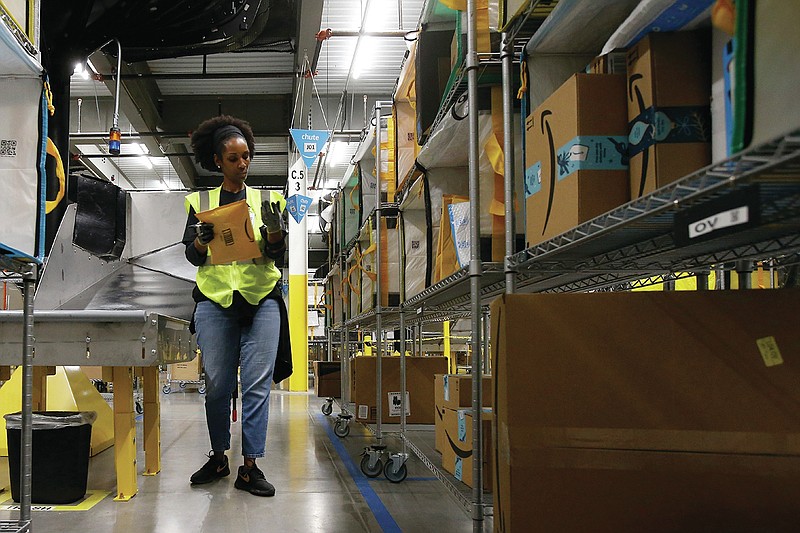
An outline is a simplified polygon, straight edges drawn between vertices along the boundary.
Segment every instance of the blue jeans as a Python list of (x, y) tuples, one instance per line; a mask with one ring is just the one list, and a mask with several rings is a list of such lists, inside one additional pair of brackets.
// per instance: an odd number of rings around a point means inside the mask
[(268, 299), (261, 303), (250, 326), (240, 326), (238, 313), (230, 309), (225, 309), (210, 301), (199, 302), (195, 314), (197, 341), (202, 353), (206, 387), (205, 408), (212, 451), (230, 450), (230, 431), (231, 397), (237, 386), (237, 367), (240, 367), (241, 399), (242, 451), (243, 457), (254, 458), (264, 457), (269, 410), (269, 399), (280, 331), (280, 316), (278, 304), (275, 300)]

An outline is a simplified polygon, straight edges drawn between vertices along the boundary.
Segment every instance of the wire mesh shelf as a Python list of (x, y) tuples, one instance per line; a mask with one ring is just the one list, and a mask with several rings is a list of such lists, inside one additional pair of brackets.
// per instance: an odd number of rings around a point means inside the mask
[[(691, 271), (742, 259), (762, 259), (796, 253), (800, 248), (800, 130), (776, 141), (747, 151), (723, 162), (702, 169), (637, 200), (633, 201), (545, 242), (536, 245), (511, 257), (511, 265), (519, 276), (518, 288), (525, 291), (570, 291), (604, 287), (636, 278), (682, 271)], [(726, 231), (720, 236), (689, 242), (679, 236), (688, 230), (687, 225), (699, 223), (703, 218), (691, 218), (716, 205), (724, 206), (734, 197), (746, 199), (749, 217), (740, 226), (741, 230)]]

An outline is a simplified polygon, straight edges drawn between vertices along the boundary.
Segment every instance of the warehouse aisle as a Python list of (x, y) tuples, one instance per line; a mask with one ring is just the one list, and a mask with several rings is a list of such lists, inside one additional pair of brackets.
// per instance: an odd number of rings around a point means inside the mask
[[(236, 422), (230, 457), (233, 475), (208, 485), (192, 487), (188, 482), (190, 474), (204, 463), (208, 447), (204, 419), (202, 396), (192, 391), (162, 395), (162, 472), (154, 477), (138, 476), (139, 494), (128, 502), (114, 502), (113, 447), (91, 459), (88, 489), (110, 493), (90, 509), (81, 511), (33, 511), (33, 529), (37, 532), (153, 532), (166, 533), (189, 532), (311, 532), (436, 531), (440, 533), (472, 531), (472, 520), (446, 489), (414, 455), (410, 460), (408, 480), (394, 485), (382, 477), (370, 481), (361, 474), (358, 465), (362, 449), (375, 441), (361, 424), (353, 424), (350, 436), (340, 440), (332, 434), (332, 421), (321, 414), (322, 400), (305, 393), (273, 392), (266, 458), (259, 460), (259, 465), (276, 488), (277, 494), (272, 498), (259, 498), (233, 488), (235, 468), (239, 463), (240, 438)], [(7, 481), (7, 458), (0, 458), (0, 487)], [(0, 509), (11, 502), (9, 491), (0, 492)], [(0, 510), (0, 519), (16, 518), (16, 513)], [(400, 443), (388, 439), (391, 450), (397, 450)], [(143, 454), (139, 451), (139, 466), (144, 464)], [(491, 531), (490, 518), (484, 528)], [(141, 422), (137, 439), (141, 442)]]

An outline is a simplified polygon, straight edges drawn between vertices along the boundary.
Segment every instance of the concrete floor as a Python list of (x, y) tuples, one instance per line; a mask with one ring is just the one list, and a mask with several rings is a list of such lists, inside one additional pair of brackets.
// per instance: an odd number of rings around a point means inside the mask
[[(391, 483), (381, 476), (372, 480), (364, 477), (358, 466), (363, 448), (375, 442), (373, 435), (361, 424), (352, 423), (349, 437), (340, 439), (332, 434), (334, 417), (323, 417), (320, 408), (324, 401), (309, 394), (273, 390), (267, 444), (267, 457), (258, 462), (278, 492), (274, 498), (260, 498), (234, 488), (235, 470), (241, 463), (239, 425), (234, 423), (232, 449), (229, 453), (232, 475), (207, 485), (191, 487), (188, 476), (205, 462), (209, 447), (204, 418), (203, 396), (189, 389), (162, 396), (162, 472), (154, 477), (138, 476), (139, 493), (129, 502), (113, 502), (115, 487), (113, 447), (90, 459), (88, 489), (110, 491), (109, 495), (87, 511), (33, 511), (32, 530), (51, 532), (175, 533), (179, 532), (244, 533), (272, 531), (289, 532), (355, 532), (391, 531), (448, 533), (473, 531), (473, 523), (461, 501), (412, 453), (408, 462), (409, 478), (400, 484)], [(435, 463), (441, 461), (432, 449), (433, 433), (430, 427), (409, 432), (417, 446)], [(3, 510), (10, 502), (10, 490), (0, 491), (0, 520), (17, 520), (17, 511)], [(0, 487), (8, 487), (7, 459), (0, 457)], [(399, 451), (402, 443), (395, 437), (388, 436), (384, 441), (392, 451)], [(470, 489), (451, 479), (465, 499), (470, 500)], [(491, 532), (491, 517), (483, 522), (483, 530)], [(138, 461), (140, 470), (145, 461), (140, 449)], [(137, 423), (141, 443), (141, 424)]]

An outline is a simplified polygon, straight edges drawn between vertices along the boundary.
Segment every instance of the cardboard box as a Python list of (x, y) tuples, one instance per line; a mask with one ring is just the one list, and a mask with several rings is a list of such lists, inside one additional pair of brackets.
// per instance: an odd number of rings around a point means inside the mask
[[(441, 381), (442, 387), (443, 406), (449, 409), (472, 408), (472, 379), (471, 375), (452, 374), (443, 376)], [(482, 401), (483, 407), (490, 407), (493, 405), (492, 376), (483, 376), (483, 390)]]
[(341, 397), (341, 364), (337, 361), (313, 361), (315, 393), (319, 397), (332, 397), (336, 398)]
[(169, 376), (171, 381), (199, 381), (202, 370), (201, 358), (200, 354), (191, 361), (176, 363), (168, 365), (169, 369)]
[[(443, 357), (406, 357), (406, 382), (409, 401), (406, 422), (412, 424), (433, 424), (435, 411), (434, 404), (434, 375), (447, 371), (447, 359)], [(377, 421), (376, 400), (376, 357), (357, 357), (352, 360), (354, 391), (354, 399), (356, 410), (356, 419), (361, 422), (371, 423)], [(400, 385), (400, 357), (384, 356), (382, 360), (382, 423), (400, 423), (401, 416), (398, 406), (393, 408), (394, 414), (390, 414), (390, 398), (399, 399)]]
[(623, 49), (616, 49), (612, 51), (596, 57), (587, 67), (587, 72), (593, 74), (626, 74), (626, 65), (627, 51)]
[(627, 56), (628, 96), (627, 103), (629, 124), (631, 197), (635, 199), (710, 164), (711, 148), (710, 89), (710, 37), (708, 32), (699, 30), (690, 32), (664, 33), (651, 33), (630, 49)]
[(526, 240), (529, 247), (567, 231), (628, 201), (629, 197), (629, 177), (626, 160), (627, 132), (624, 75), (575, 74), (526, 118), (526, 159), (525, 168), (526, 226)]
[(444, 420), (444, 379), (447, 374), (436, 374), (434, 381), (434, 402), (435, 412), (434, 416), (435, 434), (435, 450), (441, 453), (444, 448), (445, 437)]
[(492, 347), (496, 427), (494, 524), (496, 531), (791, 531), (800, 516), (796, 503), (800, 498), (800, 353), (800, 331), (797, 327), (798, 291), (751, 290), (747, 291), (658, 292), (539, 295), (505, 295), (492, 303)]
[[(456, 478), (470, 487), (474, 486), (473, 479), (473, 414), (471, 410), (465, 409), (456, 410), (445, 408), (443, 413), (445, 434), (442, 452), (442, 467)], [(484, 466), (483, 471), (483, 487), (485, 491), (491, 491), (493, 486), (492, 455), (492, 410), (485, 407), (482, 417), (483, 434), (482, 432), (483, 449), (482, 462)]]

